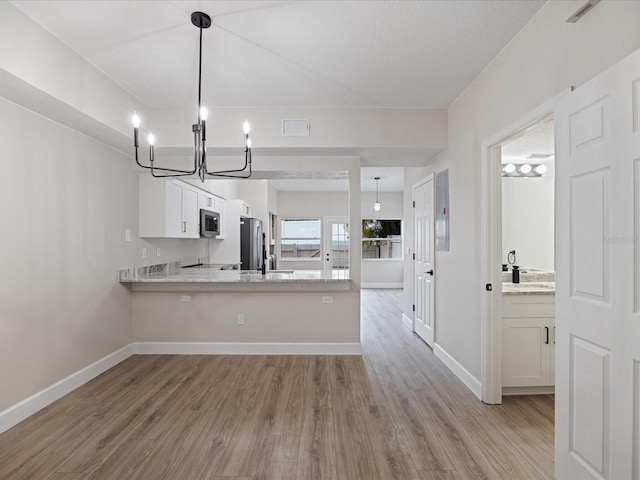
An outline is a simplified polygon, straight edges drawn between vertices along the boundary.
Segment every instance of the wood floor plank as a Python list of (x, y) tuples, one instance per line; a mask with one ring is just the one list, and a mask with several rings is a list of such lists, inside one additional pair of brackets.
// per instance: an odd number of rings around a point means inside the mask
[(432, 351), (400, 322), (401, 292), (397, 290), (362, 290), (362, 356), (171, 356), (159, 355), (133, 356), (0, 436), (0, 479), (5, 480), (109, 480), (113, 479), (264, 480), (388, 480), (553, 479), (554, 400), (552, 396), (505, 397), (502, 406), (483, 405), (434, 355)]

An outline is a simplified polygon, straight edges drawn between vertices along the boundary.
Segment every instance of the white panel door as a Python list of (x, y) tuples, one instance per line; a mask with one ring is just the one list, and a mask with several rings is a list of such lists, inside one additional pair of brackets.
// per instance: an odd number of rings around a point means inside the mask
[(556, 229), (557, 233), (556, 340), (556, 477), (563, 479), (638, 479), (640, 380), (640, 334), (639, 297), (640, 157), (639, 109), (640, 55), (638, 51), (579, 88), (560, 102), (555, 114), (556, 140)]
[(434, 221), (434, 187), (433, 174), (423, 181), (415, 185), (413, 189), (414, 211), (414, 330), (429, 346), (433, 347), (434, 339), (434, 246), (435, 242)]

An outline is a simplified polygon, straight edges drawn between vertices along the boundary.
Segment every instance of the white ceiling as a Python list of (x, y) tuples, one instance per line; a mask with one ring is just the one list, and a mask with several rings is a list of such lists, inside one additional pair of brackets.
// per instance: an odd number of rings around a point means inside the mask
[[(531, 127), (516, 138), (509, 141), (502, 146), (501, 157), (502, 163), (543, 163), (547, 164), (553, 161), (555, 152), (554, 147), (554, 126), (553, 119), (551, 118)], [(527, 158), (533, 154), (549, 154), (548, 158)]]
[(545, 0), (383, 1), (70, 1), (16, 1), (12, 2), (148, 106), (191, 106), (196, 102), (198, 30), (190, 23), (190, 12), (200, 9), (213, 17), (214, 27), (204, 31), (203, 100), (209, 106), (367, 106), (423, 108), (443, 108), (449, 105), (543, 5)]

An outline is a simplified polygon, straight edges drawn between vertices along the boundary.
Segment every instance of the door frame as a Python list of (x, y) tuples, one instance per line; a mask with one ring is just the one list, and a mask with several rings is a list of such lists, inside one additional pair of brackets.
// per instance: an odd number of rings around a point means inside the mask
[[(481, 170), (480, 174), (481, 190), (481, 287), (483, 291), (481, 297), (481, 400), (488, 404), (502, 404), (502, 320), (502, 297), (501, 286), (502, 231), (501, 146), (532, 128), (548, 117), (553, 115), (555, 107), (559, 100), (571, 92), (573, 88), (568, 88), (543, 103), (519, 119), (509, 124), (498, 132), (481, 142)], [(492, 290), (486, 291), (486, 284), (492, 284)]]
[[(435, 271), (436, 258), (435, 251), (435, 170), (412, 185), (411, 193), (412, 209), (412, 223), (413, 237), (411, 240), (413, 247), (412, 257), (415, 257), (415, 252), (416, 248), (415, 241), (416, 234), (415, 229), (415, 189), (419, 186), (431, 180), (433, 183), (433, 203), (432, 201), (434, 216), (433, 214), (434, 224), (432, 230), (432, 235), (434, 239), (433, 246), (433, 260), (432, 265), (434, 272), (432, 280), (433, 286), (433, 296), (430, 308), (431, 321), (433, 333), (433, 346), (429, 347), (435, 351), (436, 341), (436, 329), (435, 306), (435, 282), (436, 278)], [(415, 267), (415, 261), (413, 258), (411, 262), (412, 268), (412, 304), (415, 306), (416, 302)], [(411, 329), (414, 333), (416, 332), (415, 325), (415, 307), (411, 319), (412, 324)]]

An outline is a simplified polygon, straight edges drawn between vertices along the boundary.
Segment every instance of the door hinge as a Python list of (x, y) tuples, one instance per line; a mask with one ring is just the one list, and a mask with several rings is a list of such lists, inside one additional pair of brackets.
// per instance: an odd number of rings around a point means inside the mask
[(414, 313), (415, 311), (415, 303), (413, 306), (412, 304), (412, 309)]
[(488, 283), (485, 285), (485, 289), (488, 291), (492, 291), (492, 284), (490, 283)]
[(413, 254), (413, 260), (415, 260), (416, 259), (415, 254), (414, 252)]
[(412, 204), (413, 208), (415, 208), (415, 201), (413, 201)]

